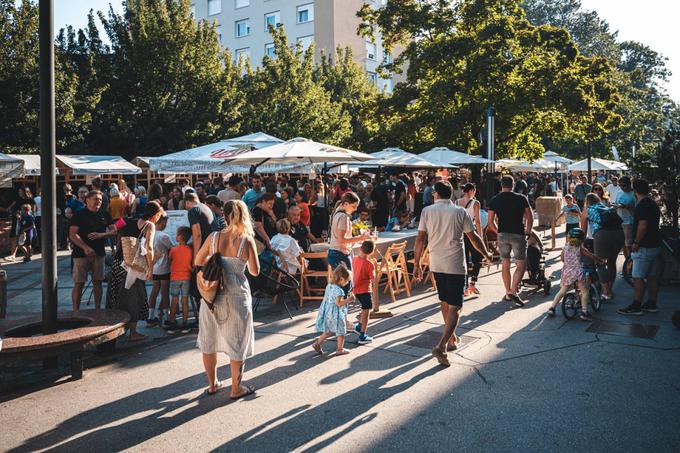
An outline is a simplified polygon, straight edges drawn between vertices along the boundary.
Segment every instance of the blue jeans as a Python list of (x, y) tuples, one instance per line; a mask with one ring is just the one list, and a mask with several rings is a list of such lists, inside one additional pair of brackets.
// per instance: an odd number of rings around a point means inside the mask
[[(345, 264), (351, 275), (352, 273), (352, 262), (350, 254), (345, 254), (337, 250), (329, 249), (327, 258), (329, 266), (334, 269), (341, 264)], [(352, 281), (351, 278), (347, 285), (346, 284), (343, 288), (346, 297), (349, 294), (352, 288)]]

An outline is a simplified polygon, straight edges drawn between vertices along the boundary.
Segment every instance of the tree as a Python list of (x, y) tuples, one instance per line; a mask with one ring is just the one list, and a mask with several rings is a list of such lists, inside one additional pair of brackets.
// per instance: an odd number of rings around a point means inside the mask
[(620, 119), (613, 111), (618, 99), (613, 81), (613, 69), (605, 58), (581, 56), (566, 30), (550, 26), (532, 26), (525, 17), (520, 0), (463, 0), (455, 2), (440, 0), (392, 0), (384, 8), (374, 9), (367, 5), (358, 14), (364, 20), (359, 30), (366, 36), (371, 36), (376, 26), (382, 33), (384, 46), (390, 50), (400, 43), (406, 49), (394, 62), (401, 66), (408, 59), (407, 81), (397, 86), (393, 97), (387, 101), (397, 116), (390, 132), (396, 142), (417, 149), (438, 145), (446, 145), (468, 151), (478, 148), (478, 137), (483, 127), (486, 107), (493, 104), (496, 112), (497, 155), (536, 159), (543, 153), (542, 137), (546, 135), (567, 136), (582, 140), (593, 140), (619, 125)]
[(275, 48), (275, 58), (265, 57), (260, 67), (253, 69), (248, 63), (243, 80), (242, 87), (246, 97), (246, 101), (243, 110), (243, 133), (264, 130), (276, 136), (287, 138), (301, 136), (331, 144), (341, 144), (347, 140), (351, 132), (350, 117), (339, 102), (333, 102), (331, 95), (314, 77), (314, 48), (312, 44), (306, 51), (299, 42), (293, 47), (289, 46), (284, 27), (270, 28)]
[[(39, 73), (38, 68), (39, 48), (38, 25), (38, 7), (28, 0), (24, 0), (17, 6), (13, 0), (0, 0), (0, 34), (4, 40), (0, 49), (0, 149), (6, 152), (25, 153), (37, 153), (39, 149)], [(74, 110), (75, 94), (78, 88), (78, 78), (73, 74), (65, 73), (60, 70), (65, 61), (58, 48), (56, 52), (55, 87), (55, 97), (58, 150), (68, 149), (78, 139), (71, 131), (76, 129), (87, 119)]]
[(330, 93), (331, 101), (341, 105), (341, 110), (349, 116), (350, 120), (351, 134), (341, 143), (346, 146), (358, 149), (368, 149), (379, 130), (379, 122), (377, 118), (378, 103), (381, 96), (376, 87), (367, 77), (365, 71), (354, 61), (352, 51), (349, 47), (344, 48), (338, 47), (332, 57), (322, 52), (321, 62), (315, 69), (315, 80), (319, 83)]
[[(130, 0), (124, 4), (124, 13), (120, 16), (111, 7), (107, 17), (100, 11), (99, 16), (111, 44), (110, 48), (94, 53), (96, 80), (104, 90), (92, 118), (91, 147), (101, 153), (111, 152), (129, 158), (139, 155), (156, 155), (194, 146), (239, 131), (243, 99), (238, 89), (240, 75), (227, 50), (222, 49), (218, 42), (215, 25), (207, 22), (195, 23), (191, 13), (189, 0)], [(97, 35), (90, 29), (85, 35), (91, 46), (99, 47)]]

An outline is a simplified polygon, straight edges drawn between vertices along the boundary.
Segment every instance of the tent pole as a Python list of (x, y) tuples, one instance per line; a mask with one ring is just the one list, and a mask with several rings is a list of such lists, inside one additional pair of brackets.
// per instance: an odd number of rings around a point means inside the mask
[[(42, 236), (41, 240), (42, 250), (42, 331), (44, 335), (57, 332), (57, 312), (58, 304), (57, 281), (56, 185), (55, 168), (56, 140), (55, 114), (54, 73), (54, 51), (53, 0), (39, 0), (39, 63), (40, 97), (40, 147), (42, 203)], [(56, 360), (47, 360), (44, 365), (56, 366)]]

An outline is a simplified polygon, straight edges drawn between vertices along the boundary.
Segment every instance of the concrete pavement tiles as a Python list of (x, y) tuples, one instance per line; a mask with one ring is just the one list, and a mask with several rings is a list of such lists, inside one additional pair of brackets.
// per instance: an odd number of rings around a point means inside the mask
[[(443, 325), (434, 293), (420, 290), (411, 297), (388, 305), (396, 316), (372, 322), (368, 331), (376, 338), (370, 346), (356, 346), (349, 336), (351, 354), (344, 357), (314, 357), (311, 349), (316, 304), (294, 312), (292, 321), (277, 309), (266, 308), (256, 315), (256, 356), (247, 362), (245, 380), (259, 388), (255, 396), (232, 403), (226, 390), (213, 397), (201, 396), (206, 383), (194, 335), (168, 338), (153, 328), (156, 338), (141, 345), (125, 345), (112, 357), (90, 356), (84, 379), (75, 382), (60, 380), (54, 385), (25, 388), (3, 396), (0, 411), (3, 422), (2, 450), (109, 451), (128, 449), (151, 451), (337, 451), (350, 449), (354, 451), (512, 451), (680, 451), (680, 432), (676, 414), (680, 400), (680, 332), (670, 324), (671, 311), (680, 309), (680, 288), (663, 288), (659, 312), (639, 318), (622, 318), (614, 310), (630, 302), (631, 290), (623, 281), (616, 285), (616, 303), (605, 305), (595, 318), (612, 326), (643, 324), (659, 327), (651, 340), (593, 328), (587, 323), (544, 318), (548, 297), (536, 293), (522, 310), (498, 301), (504, 294), (494, 265), (480, 279), (481, 296), (467, 299), (461, 324), (462, 348), (450, 356), (453, 366), (442, 370), (428, 354)], [(224, 357), (220, 357), (219, 377), (227, 380), (229, 367)], [(549, 273), (559, 271), (559, 264), (552, 260)], [(331, 341), (324, 346), (329, 351), (336, 345)], [(29, 311), (29, 300), (21, 311)]]

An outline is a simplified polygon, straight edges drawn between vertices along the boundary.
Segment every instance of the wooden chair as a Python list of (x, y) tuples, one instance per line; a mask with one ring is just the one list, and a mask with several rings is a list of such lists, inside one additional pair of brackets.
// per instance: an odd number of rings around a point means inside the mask
[[(410, 298), (411, 284), (408, 271), (408, 264), (405, 255), (406, 241), (403, 242), (392, 244), (387, 249), (379, 266), (376, 281), (379, 285), (383, 284), (385, 294), (389, 291), (392, 301), (396, 302), (396, 297), (400, 292), (405, 291)], [(380, 283), (383, 276), (387, 279), (384, 283)]]
[[(434, 273), (430, 269), (430, 255), (429, 248), (425, 247), (420, 260), (420, 264), (422, 271), (422, 278), (421, 282), (423, 283), (427, 280), (431, 280), (430, 281), (434, 290), (437, 290), (436, 282), (434, 278)], [(407, 262), (412, 265), (415, 269), (415, 257)], [(413, 282), (413, 280), (410, 281)]]
[(323, 300), (326, 284), (321, 287), (311, 285), (309, 278), (320, 278), (325, 279), (327, 283), (330, 279), (330, 267), (326, 270), (314, 270), (309, 268), (309, 260), (321, 260), (325, 261), (327, 258), (328, 252), (325, 251), (321, 252), (301, 253), (300, 285), (299, 292), (300, 304), (301, 308), (306, 300)]

